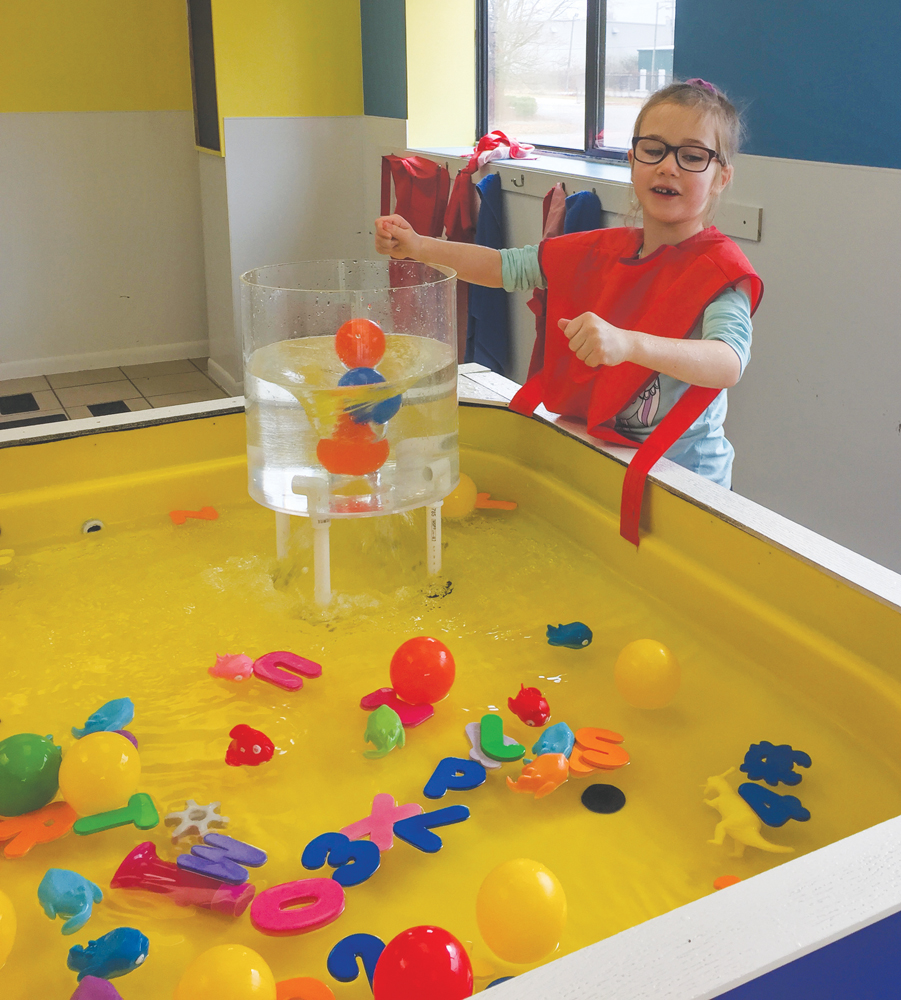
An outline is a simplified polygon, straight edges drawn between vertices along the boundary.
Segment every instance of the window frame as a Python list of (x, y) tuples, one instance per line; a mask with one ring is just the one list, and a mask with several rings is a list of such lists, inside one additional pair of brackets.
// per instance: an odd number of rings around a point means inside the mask
[[(537, 150), (552, 154), (618, 163), (627, 162), (629, 152), (625, 149), (593, 145), (596, 136), (604, 130), (604, 98), (605, 74), (600, 68), (606, 66), (606, 36), (607, 0), (587, 0), (586, 34), (585, 109), (582, 150), (549, 145), (536, 145)], [(476, 74), (476, 141), (489, 131), (489, 105), (488, 0), (475, 0), (476, 10), (475, 18)]]

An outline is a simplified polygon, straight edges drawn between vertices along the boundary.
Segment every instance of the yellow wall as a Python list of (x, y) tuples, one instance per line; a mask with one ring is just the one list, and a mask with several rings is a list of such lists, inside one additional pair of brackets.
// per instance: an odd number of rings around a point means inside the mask
[(406, 0), (408, 120), (408, 145), (415, 147), (473, 145), (475, 138), (475, 4), (470, 0)]
[(0, 11), (0, 112), (46, 112), (191, 110), (192, 104), (186, 1), (182, 0), (5, 0)]
[(363, 114), (362, 62), (359, 0), (212, 0), (212, 7), (219, 117), (347, 116)]

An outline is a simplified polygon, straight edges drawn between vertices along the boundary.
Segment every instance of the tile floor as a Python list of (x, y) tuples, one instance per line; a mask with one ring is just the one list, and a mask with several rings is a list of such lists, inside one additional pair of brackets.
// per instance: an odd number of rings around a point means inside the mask
[(225, 398), (226, 394), (206, 374), (207, 358), (127, 366), (0, 381), (0, 429), (126, 412), (178, 404)]

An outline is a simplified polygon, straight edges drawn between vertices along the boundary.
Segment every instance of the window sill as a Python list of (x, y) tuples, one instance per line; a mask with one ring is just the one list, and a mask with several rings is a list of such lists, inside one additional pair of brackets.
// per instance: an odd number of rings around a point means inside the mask
[[(538, 154), (535, 159), (492, 160), (476, 177), (481, 177), (488, 171), (500, 174), (502, 190), (543, 199), (549, 188), (558, 182), (563, 183), (567, 195), (586, 190), (594, 191), (600, 199), (604, 212), (625, 216), (630, 210), (630, 167), (621, 164), (573, 155)], [(716, 225), (726, 236), (760, 242), (763, 208), (724, 201), (717, 211)], [(442, 161), (453, 176), (472, 156), (471, 147), (429, 147), (420, 149), (382, 150), (403, 156), (425, 155), (436, 161)]]

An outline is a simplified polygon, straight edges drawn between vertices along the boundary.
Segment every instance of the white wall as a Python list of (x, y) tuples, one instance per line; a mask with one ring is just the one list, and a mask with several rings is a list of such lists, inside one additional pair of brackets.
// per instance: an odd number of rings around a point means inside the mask
[(207, 336), (199, 189), (191, 112), (147, 112), (18, 113), (0, 115), (0, 379), (206, 355)]
[(901, 170), (895, 170), (744, 156), (737, 165), (735, 194), (764, 207), (761, 243), (740, 243), (765, 282), (765, 296), (755, 321), (752, 361), (738, 387), (731, 391), (727, 431), (736, 448), (735, 490), (897, 571), (901, 571), (901, 394), (897, 388), (901, 365), (901, 311), (898, 290), (901, 267)]
[(225, 164), (232, 295), (232, 339), (222, 325), (211, 339), (211, 372), (232, 391), (239, 391), (243, 375), (240, 359), (241, 329), (240, 274), (253, 268), (280, 262), (373, 256), (370, 232), (378, 207), (377, 197), (381, 146), (404, 143), (405, 121), (361, 116), (340, 117), (268, 118), (225, 118)]

